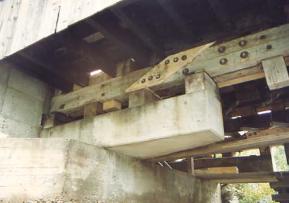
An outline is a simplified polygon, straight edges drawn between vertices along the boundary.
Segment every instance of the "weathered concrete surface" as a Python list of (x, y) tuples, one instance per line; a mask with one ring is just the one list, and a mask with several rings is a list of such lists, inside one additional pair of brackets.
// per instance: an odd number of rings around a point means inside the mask
[(209, 144), (222, 140), (224, 135), (221, 107), (215, 85), (209, 81), (203, 79), (197, 82), (198, 84), (204, 82), (204, 84), (196, 85), (201, 87), (192, 90), (187, 94), (158, 101), (146, 105), (105, 114), (99, 115), (92, 119), (87, 119), (49, 129), (42, 132), (42, 137), (65, 137), (79, 140), (86, 143), (111, 149), (133, 157), (144, 158), (154, 157)]
[(76, 1), (72, 4), (70, 0), (43, 0), (39, 1), (29, 0), (5, 0), (0, 2), (0, 59), (10, 55), (42, 39), (65, 29), (72, 24), (84, 19), (122, 0), (86, 0)]
[(93, 146), (70, 140), (50, 138), (51, 139), (42, 139), (36, 138), (32, 139), (12, 138), (0, 139), (0, 154), (1, 158), (0, 167), (0, 201), (13, 203), (32, 202), (71, 202), (78, 202), (93, 203), (97, 202), (114, 203), (120, 202), (143, 203), (155, 202), (162, 203), (187, 203), (196, 202), (209, 203), (213, 202), (216, 203), (220, 202), (220, 194), (219, 187), (209, 182), (204, 182), (182, 173), (146, 163)]
[(4, 63), (0, 63), (0, 131), (2, 134), (1, 138), (5, 134), (14, 137), (38, 137), (39, 135), (41, 118), (44, 108), (46, 97), (48, 94), (48, 89), (47, 85), (40, 81), (19, 71), (14, 67), (10, 65)]

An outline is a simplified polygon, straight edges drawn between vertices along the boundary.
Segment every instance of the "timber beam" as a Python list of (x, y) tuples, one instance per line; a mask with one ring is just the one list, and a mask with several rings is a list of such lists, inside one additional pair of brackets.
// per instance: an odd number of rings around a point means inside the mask
[[(167, 79), (151, 88), (154, 92), (160, 90), (183, 85), (185, 76), (192, 73), (205, 71), (216, 81), (218, 86), (222, 87), (240, 83), (261, 78), (265, 76), (261, 67), (259, 68), (262, 61), (268, 58), (278, 56), (283, 56), (288, 67), (289, 61), (286, 57), (289, 56), (289, 47), (286, 45), (289, 44), (289, 24), (285, 25), (240, 38), (221, 44), (215, 45), (205, 50), (191, 62), (187, 63)], [(99, 102), (114, 99), (121, 101), (127, 101), (129, 93), (125, 91), (154, 67), (147, 68), (132, 72), (122, 77), (117, 77), (99, 84), (86, 87), (68, 94), (54, 97), (52, 103), (51, 112), (69, 113), (81, 108), (85, 105), (92, 102)], [(178, 66), (178, 64), (184, 64), (183, 61), (187, 59), (186, 53), (190, 50), (186, 50), (167, 58), (162, 62), (173, 64), (173, 66)], [(153, 80), (158, 79), (153, 76)], [(241, 70), (241, 77), (239, 77), (240, 73)], [(252, 67), (254, 70), (250, 71)]]
[[(194, 169), (202, 169), (216, 167), (230, 167), (234, 166), (237, 167), (240, 173), (247, 172), (258, 172), (262, 171), (265, 172), (273, 171), (272, 165), (271, 158), (270, 156), (247, 156), (243, 157), (236, 157), (214, 158), (208, 158), (194, 159)], [(170, 162), (169, 164), (174, 168), (178, 170), (185, 171), (186, 171), (187, 166), (187, 162), (185, 161), (181, 161), (183, 162)]]
[(230, 141), (224, 141), (197, 148), (193, 149), (170, 154), (165, 156), (153, 158), (151, 161), (155, 162), (173, 160), (192, 156), (193, 157), (197, 157), (206, 156), (211, 154), (222, 153), (242, 151), (243, 150), (256, 148), (287, 143), (289, 140), (289, 128), (274, 128), (257, 132), (245, 139), (242, 139)]
[(277, 182), (278, 180), (276, 177), (274, 172), (251, 172), (247, 173), (227, 174), (215, 174), (203, 172), (195, 172), (195, 176), (201, 179), (208, 180), (212, 181), (213, 182), (228, 184), (239, 183), (260, 183)]

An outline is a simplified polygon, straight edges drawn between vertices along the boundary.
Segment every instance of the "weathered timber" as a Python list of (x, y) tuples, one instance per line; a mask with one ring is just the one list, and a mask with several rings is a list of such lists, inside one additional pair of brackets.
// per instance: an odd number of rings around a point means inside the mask
[(238, 174), (239, 172), (237, 167), (233, 166), (228, 166), (224, 167), (215, 167), (199, 169), (195, 170), (196, 174), (210, 174), (208, 175), (217, 174)]
[(272, 200), (276, 201), (277, 202), (285, 203), (289, 201), (289, 193), (282, 193), (280, 194), (272, 195)]
[[(217, 167), (225, 167), (234, 166), (238, 167), (240, 173), (241, 172), (248, 172), (273, 171), (272, 166), (271, 157), (269, 156), (246, 156), (244, 157), (236, 157), (214, 158), (204, 158), (194, 159), (194, 167), (195, 169), (199, 169)], [(187, 161), (184, 161), (180, 162), (170, 162), (170, 165), (177, 170), (186, 171), (187, 165), (188, 165)]]
[(255, 136), (252, 136), (246, 139), (237, 140), (229, 141), (224, 141), (202, 147), (197, 148), (190, 150), (174, 153), (164, 156), (155, 158), (150, 160), (156, 162), (166, 160), (175, 160), (180, 158), (184, 158), (190, 156), (196, 157), (200, 156), (204, 156), (209, 154), (222, 153), (231, 152), (235, 152), (247, 149), (258, 148), (263, 146), (267, 146), (286, 143), (289, 139), (289, 128), (274, 128), (257, 132)]
[(251, 172), (247, 173), (231, 174), (210, 174), (201, 172), (197, 172), (196, 174), (195, 172), (195, 176), (202, 179), (209, 180), (214, 182), (223, 183), (260, 183), (277, 182), (277, 179), (274, 172)]
[(288, 72), (285, 61), (283, 56), (279, 56), (275, 57), (262, 61), (263, 68), (265, 73), (267, 83), (271, 91), (272, 90), (273, 90), (289, 86), (289, 77)]
[[(258, 70), (261, 60), (278, 55), (289, 56), (289, 49), (287, 45), (289, 42), (289, 25), (287, 24), (282, 26), (244, 37), (228, 42), (208, 48), (191, 63), (185, 67), (186, 72), (190, 73), (195, 72), (206, 71), (211, 77), (216, 78), (217, 84), (221, 84), (221, 87), (244, 82), (250, 80), (264, 77), (262, 73)], [(85, 104), (97, 101), (103, 101), (111, 99), (127, 100), (128, 96), (125, 91), (136, 81), (152, 69), (150, 67), (129, 73), (125, 76), (112, 79), (101, 84), (86, 87), (81, 90), (63, 95), (58, 96), (53, 98), (52, 103), (51, 112), (60, 112), (65, 113), (77, 110), (78, 109)], [(154, 90), (158, 90), (180, 85), (184, 83), (184, 78), (183, 71), (182, 68), (162, 83), (153, 87)], [(257, 67), (256, 76), (250, 78), (246, 77), (246, 73), (240, 75), (245, 76), (245, 79), (238, 80), (238, 77), (235, 76), (241, 73), (237, 72), (254, 66)], [(231, 78), (226, 77), (230, 73), (235, 74), (233, 83), (229, 84), (224, 84), (225, 81), (231, 80)], [(246, 59), (240, 57), (240, 53), (246, 50), (246, 51), (250, 53)], [(241, 40), (247, 40), (247, 45), (244, 47), (240, 47), (238, 43)], [(225, 53), (219, 53), (218, 48), (225, 45), (226, 49)], [(273, 48), (267, 50), (266, 44), (270, 44)], [(221, 59), (225, 59), (226, 63), (220, 65)], [(168, 58), (172, 64), (173, 62), (173, 58)], [(287, 65), (289, 60), (285, 58)], [(182, 57), (182, 52), (178, 54)]]

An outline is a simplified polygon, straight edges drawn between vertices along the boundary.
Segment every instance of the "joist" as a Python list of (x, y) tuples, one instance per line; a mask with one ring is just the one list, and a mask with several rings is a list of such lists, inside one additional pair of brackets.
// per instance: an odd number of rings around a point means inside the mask
[(277, 182), (277, 177), (276, 179), (275, 173), (271, 172), (251, 172), (247, 173), (229, 174), (212, 174), (200, 172), (196, 172), (198, 173), (195, 173), (195, 176), (202, 179), (208, 180), (219, 183), (229, 183), (227, 184), (234, 183), (260, 183)]
[(268, 146), (272, 145), (283, 144), (289, 141), (289, 128), (274, 128), (257, 132), (256, 135), (250, 137), (246, 139), (237, 140), (229, 141), (224, 141), (202, 147), (196, 148), (191, 150), (183, 151), (152, 159), (150, 161), (157, 162), (167, 160), (175, 160), (180, 158), (184, 158), (189, 156), (196, 157), (205, 156), (209, 154), (224, 153), (231, 152), (235, 152), (248, 149), (258, 148), (264, 146)]
[[(239, 172), (248, 172), (273, 171), (271, 157), (269, 156), (246, 156), (242, 157), (235, 157), (213, 158), (195, 158), (194, 161), (194, 169), (200, 169), (218, 167), (227, 167), (234, 166), (238, 168)], [(170, 165), (174, 168), (181, 171), (186, 171), (187, 167), (189, 167), (189, 163), (186, 162), (188, 161), (182, 161), (180, 162), (169, 162)]]
[[(285, 57), (289, 56), (289, 47), (286, 45), (289, 44), (289, 24), (285, 25), (240, 38), (221, 44), (215, 45), (207, 49), (198, 56), (190, 63), (183, 67), (161, 83), (158, 83), (151, 88), (155, 91), (169, 88), (173, 86), (178, 86), (184, 84), (184, 79), (187, 74), (204, 71), (206, 72), (214, 79), (216, 78), (217, 84), (221, 86), (221, 87), (228, 86), (225, 81), (231, 80), (230, 85), (264, 77), (263, 73), (257, 68), (257, 70), (253, 71), (253, 77), (249, 78), (243, 72), (244, 79), (238, 80), (237, 71), (247, 70), (252, 67), (259, 67), (262, 60), (279, 55)], [(138, 70), (121, 77), (114, 78), (99, 84), (86, 87), (78, 91), (55, 97), (52, 100), (51, 112), (56, 112), (67, 113), (78, 109), (88, 103), (99, 101), (100, 102), (112, 99), (116, 99), (120, 101), (127, 100), (128, 96), (126, 90), (148, 72), (153, 68), (149, 67), (144, 69)], [(228, 79), (228, 75), (222, 78), (226, 74), (230, 74), (235, 73), (233, 77)], [(238, 44), (242, 41), (246, 41), (246, 46), (241, 46)], [(168, 58), (170, 61), (174, 62), (174, 55)], [(182, 51), (177, 55), (182, 56)], [(285, 58), (286, 64), (288, 65), (287, 59)]]

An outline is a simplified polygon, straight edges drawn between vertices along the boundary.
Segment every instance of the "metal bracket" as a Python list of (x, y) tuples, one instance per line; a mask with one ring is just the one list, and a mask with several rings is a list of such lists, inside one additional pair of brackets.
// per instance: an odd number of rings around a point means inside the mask
[(178, 71), (188, 65), (200, 54), (205, 50), (214, 44), (214, 42), (200, 46), (169, 56), (162, 61), (158, 64), (154, 66), (154, 67), (128, 88), (127, 87), (126, 92), (132, 92), (137, 91), (143, 89), (147, 89), (151, 87), (156, 86), (162, 83)]

